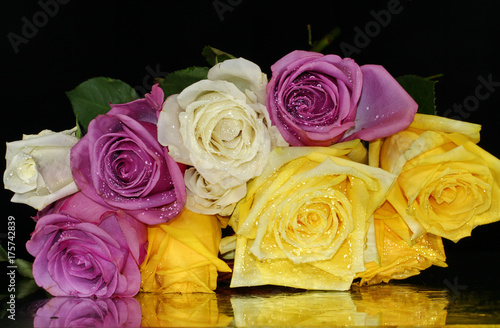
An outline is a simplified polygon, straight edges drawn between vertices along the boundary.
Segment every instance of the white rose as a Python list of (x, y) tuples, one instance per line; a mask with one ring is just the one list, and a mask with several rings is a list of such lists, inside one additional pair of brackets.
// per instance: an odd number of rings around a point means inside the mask
[(6, 168), (3, 179), (5, 188), (15, 193), (11, 201), (17, 203), (23, 203), (40, 210), (52, 202), (76, 192), (78, 188), (74, 182), (70, 166), (70, 149), (80, 140), (75, 136), (76, 128), (57, 133), (46, 129), (37, 135), (24, 135), (22, 140), (7, 143), (6, 154)]
[(193, 212), (212, 215), (215, 214), (219, 214), (226, 217), (232, 213), (237, 202), (246, 195), (246, 184), (244, 184), (228, 189), (218, 183), (210, 183), (204, 179), (193, 166), (185, 171), (185, 181), (187, 193), (186, 207)]
[[(235, 194), (243, 194), (241, 186), (261, 173), (267, 162), (270, 151), (277, 145), (283, 146), (287, 145), (274, 127), (271, 127), (271, 122), (265, 105), (267, 78), (256, 64), (244, 59), (240, 58), (225, 61), (211, 68), (206, 79), (190, 85), (179, 94), (171, 96), (165, 101), (158, 123), (158, 141), (169, 148), (169, 154), (177, 161), (194, 167), (204, 183), (187, 183), (188, 193), (198, 196), (190, 198), (199, 204), (201, 208), (217, 201), (214, 194), (234, 199)], [(206, 192), (199, 186), (203, 184), (211, 187), (207, 203), (200, 200)], [(224, 205), (216, 203), (216, 207), (225, 208), (229, 205), (223, 200)], [(238, 189), (236, 193), (227, 193), (227, 191), (234, 188)], [(209, 213), (204, 210), (199, 213)]]

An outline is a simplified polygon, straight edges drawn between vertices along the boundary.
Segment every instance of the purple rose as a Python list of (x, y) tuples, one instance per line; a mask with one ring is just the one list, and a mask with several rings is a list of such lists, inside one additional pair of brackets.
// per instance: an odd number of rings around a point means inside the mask
[(45, 215), (39, 215), (34, 231), (26, 245), (28, 252), (35, 257), (33, 265), (33, 275), (36, 283), (54, 296), (103, 297), (121, 296), (126, 297), (134, 296), (139, 290), (141, 281), (139, 267), (146, 255), (147, 232), (146, 225), (121, 211), (108, 211), (79, 192), (69, 197), (61, 200)]
[(43, 306), (38, 309), (35, 315), (33, 323), (33, 327), (140, 327), (142, 319), (142, 312), (139, 302), (134, 298), (99, 298), (53, 297)]
[(286, 141), (293, 146), (327, 146), (340, 141), (345, 141), (359, 138), (368, 141), (388, 136), (404, 129), (412, 122), (418, 106), (400, 85), (381, 65), (368, 65), (358, 66), (352, 59), (306, 51), (293, 51), (272, 65), (272, 77), (267, 87), (268, 96), (267, 105), (272, 122), (276, 125)]
[(183, 174), (179, 166), (168, 154), (168, 149), (157, 142), (157, 114), (161, 110), (164, 93), (156, 84), (150, 93), (144, 98), (125, 104), (111, 105), (111, 110), (105, 115), (98, 115), (89, 125), (87, 134), (71, 149), (71, 166), (76, 184), (89, 198), (103, 205), (123, 210), (145, 223), (154, 224), (165, 222), (176, 216), (184, 206), (186, 197)]

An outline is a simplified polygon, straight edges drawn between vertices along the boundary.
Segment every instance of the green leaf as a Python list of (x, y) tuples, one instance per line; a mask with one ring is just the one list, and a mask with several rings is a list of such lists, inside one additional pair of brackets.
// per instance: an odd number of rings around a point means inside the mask
[(76, 116), (76, 126), (77, 128), (76, 133), (76, 137), (79, 139), (81, 139), (83, 135), (83, 132), (81, 127), (79, 123), (79, 115), (78, 113), (74, 116)]
[(96, 77), (83, 82), (74, 89), (66, 93), (72, 105), (74, 113), (78, 120), (83, 131), (87, 131), (88, 125), (90, 121), (100, 114), (106, 114), (110, 109), (110, 103), (115, 104), (119, 104), (129, 102), (139, 98), (137, 92), (129, 85), (119, 80), (105, 77)]
[(317, 42), (312, 42), (312, 39), (310, 26), (308, 26), (309, 34), (309, 43), (311, 46), (311, 51), (320, 53), (336, 39), (341, 33), (340, 27), (336, 27), (330, 31), (319, 40), (315, 41)]
[(8, 260), (8, 256), (7, 251), (3, 248), (4, 247), (0, 245), (0, 262), (2, 261), (6, 261)]
[(173, 72), (168, 75), (160, 82), (160, 86), (164, 92), (166, 98), (171, 95), (180, 93), (184, 89), (190, 85), (199, 81), (207, 78), (208, 70), (210, 70), (206, 67), (192, 67)]
[(22, 279), (19, 283), (19, 287), (17, 289), (16, 293), (16, 297), (17, 299), (21, 299), (26, 297), (42, 289), (39, 287), (33, 279)]
[(429, 78), (425, 78), (414, 75), (405, 75), (395, 79), (400, 83), (400, 84), (417, 103), (419, 107), (418, 108), (418, 113), (436, 115), (435, 98), (435, 87), (436, 81), (432, 80), (433, 77)]
[(28, 278), (33, 278), (32, 269), (33, 264), (31, 262), (21, 259), (16, 259), (15, 262), (17, 269), (21, 276)]
[(218, 49), (214, 48), (210, 46), (205, 46), (203, 50), (202, 49), (202, 54), (210, 65), (212, 66), (225, 60), (230, 59), (235, 59), (236, 57), (230, 54)]

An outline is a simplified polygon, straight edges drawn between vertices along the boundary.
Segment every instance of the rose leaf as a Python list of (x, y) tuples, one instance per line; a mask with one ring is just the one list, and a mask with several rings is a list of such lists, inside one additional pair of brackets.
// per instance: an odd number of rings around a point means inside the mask
[(0, 262), (2, 261), (6, 261), (8, 260), (8, 256), (7, 251), (2, 247), (4, 246), (0, 245)]
[(206, 67), (191, 67), (184, 69), (173, 72), (167, 75), (160, 83), (160, 87), (164, 92), (166, 98), (171, 95), (180, 93), (184, 89), (190, 85), (194, 83), (207, 78), (208, 70), (210, 70)]
[(418, 105), (418, 113), (436, 115), (435, 98), (435, 85), (437, 81), (432, 80), (432, 78), (425, 78), (414, 75), (405, 75), (397, 78), (396, 79), (399, 83), (408, 93), (415, 101)]
[(33, 264), (30, 262), (19, 258), (15, 260), (15, 263), (17, 267), (17, 269), (21, 276), (28, 278), (33, 278), (32, 269)]
[(130, 102), (139, 98), (136, 90), (126, 83), (119, 80), (105, 77), (95, 77), (83, 82), (71, 91), (65, 92), (70, 101), (75, 115), (79, 121), (82, 131), (86, 131), (90, 121), (100, 114), (105, 114), (111, 109), (110, 104), (120, 104)]
[(214, 48), (210, 46), (205, 46), (202, 51), (202, 54), (210, 65), (213, 66), (228, 59), (235, 59), (236, 57), (230, 54), (218, 49)]

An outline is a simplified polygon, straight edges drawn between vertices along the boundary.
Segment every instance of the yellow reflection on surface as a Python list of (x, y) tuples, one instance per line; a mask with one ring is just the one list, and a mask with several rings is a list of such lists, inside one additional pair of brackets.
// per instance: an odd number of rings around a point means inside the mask
[(268, 296), (246, 296), (236, 295), (231, 297), (231, 302), (234, 313), (234, 319), (236, 327), (251, 326), (307, 326), (312, 327), (342, 325), (352, 325), (359, 326), (366, 325), (370, 320), (365, 313), (358, 312), (349, 292), (341, 292), (305, 291), (305, 292), (290, 294), (280, 294)]
[(427, 289), (409, 285), (385, 284), (356, 288), (352, 292), (353, 300), (358, 312), (363, 312), (372, 317), (378, 317), (379, 325), (388, 326), (398, 325), (411, 326), (433, 326), (446, 324), (447, 312), (446, 308), (449, 303), (447, 290)]
[(448, 299), (447, 291), (440, 290), (430, 290), (404, 285), (385, 284), (381, 285), (355, 288), (349, 292), (306, 291), (294, 293), (269, 295), (231, 295), (231, 303), (234, 314), (234, 326), (280, 326), (309, 327), (334, 326), (384, 326), (388, 325), (423, 326), (443, 325), (446, 323)]
[(231, 323), (232, 318), (220, 312), (218, 305), (217, 296), (214, 294), (198, 293), (184, 294), (175, 293), (167, 294), (145, 293), (141, 293), (136, 297), (140, 304), (142, 311), (142, 322), (141, 327), (226, 327)]

